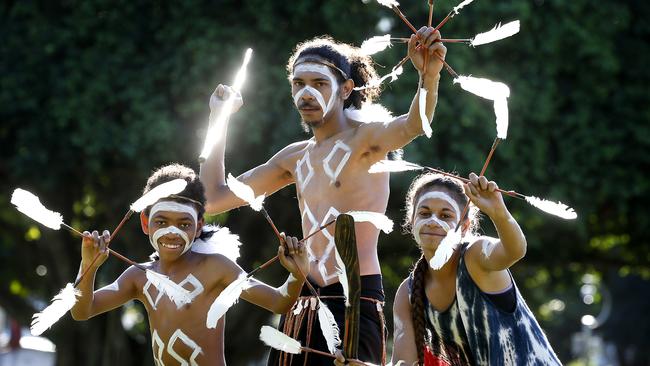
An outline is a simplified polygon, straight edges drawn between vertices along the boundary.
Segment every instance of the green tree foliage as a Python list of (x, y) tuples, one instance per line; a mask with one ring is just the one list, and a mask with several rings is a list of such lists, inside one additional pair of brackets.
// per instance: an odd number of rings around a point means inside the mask
[[(66, 232), (53, 232), (18, 214), (9, 203), (10, 192), (18, 186), (35, 192), (47, 206), (62, 213), (67, 222), (80, 229), (112, 229), (139, 194), (151, 169), (174, 160), (197, 168), (196, 159), (205, 133), (208, 97), (217, 83), (230, 83), (246, 47), (254, 48), (242, 110), (232, 119), (226, 169), (236, 174), (262, 162), (288, 143), (305, 137), (291, 102), (284, 65), (295, 44), (322, 33), (356, 45), (372, 35), (384, 34), (376, 25), (387, 22), (394, 36), (409, 36), (409, 31), (390, 10), (368, 1), (210, 1), (157, 2), (71, 1), (8, 1), (0, 6), (0, 172), (3, 177), (0, 188), (0, 305), (25, 325), (33, 313), (77, 274), (80, 241)], [(621, 357), (622, 364), (648, 361), (647, 322), (639, 296), (620, 289), (647, 290), (650, 215), (646, 214), (650, 141), (648, 46), (650, 4), (640, 1), (535, 0), (507, 2), (475, 1), (441, 29), (447, 38), (467, 38), (491, 28), (499, 21), (521, 20), (521, 33), (498, 43), (473, 48), (449, 44), (447, 60), (457, 72), (505, 82), (511, 87), (509, 137), (499, 147), (486, 174), (505, 188), (570, 204), (580, 215), (572, 223), (543, 214), (523, 202), (507, 199), (512, 212), (523, 226), (529, 245), (527, 257), (512, 269), (519, 286), (563, 359), (571, 360), (569, 334), (579, 330), (579, 317), (590, 310), (578, 297), (583, 274), (592, 273), (614, 294), (614, 313), (624, 309), (628, 317), (612, 316), (603, 333), (610, 340), (636, 352), (633, 360)], [(405, 159), (466, 174), (479, 170), (495, 135), (492, 104), (463, 91), (445, 73), (442, 77), (432, 139), (420, 138), (406, 148)], [(125, 332), (120, 323), (121, 309), (81, 324), (66, 316), (46, 334), (57, 344), (59, 365), (152, 364), (146, 323)], [(260, 326), (271, 321), (268, 313), (242, 303), (227, 315), (227, 358), (233, 365), (263, 359), (265, 348), (255, 340)], [(249, 269), (274, 255), (276, 244), (263, 219), (245, 207), (215, 219), (239, 233), (244, 243), (240, 265)], [(412, 241), (397, 231), (379, 240), (390, 324), (393, 293), (419, 255)], [(300, 227), (294, 189), (285, 189), (269, 199), (267, 208), (280, 228), (298, 234)], [(409, 64), (402, 78), (386, 87), (381, 101), (397, 113), (405, 113), (415, 91), (418, 77)], [(133, 218), (112, 245), (136, 260), (144, 260), (151, 250)], [(388, 215), (400, 222), (405, 190), (414, 174), (394, 175)], [(415, 25), (426, 22), (426, 1), (404, 0), (401, 7)], [(382, 75), (407, 52), (401, 44), (375, 57)], [(112, 257), (98, 273), (97, 284), (110, 283), (126, 266)], [(278, 285), (285, 275), (277, 265), (261, 275), (263, 279)], [(455, 4), (436, 2), (435, 20), (440, 20)], [(548, 304), (553, 298), (567, 304), (563, 311)], [(35, 272), (40, 264), (48, 268), (44, 277)], [(488, 220), (482, 224), (487, 234), (494, 233)]]

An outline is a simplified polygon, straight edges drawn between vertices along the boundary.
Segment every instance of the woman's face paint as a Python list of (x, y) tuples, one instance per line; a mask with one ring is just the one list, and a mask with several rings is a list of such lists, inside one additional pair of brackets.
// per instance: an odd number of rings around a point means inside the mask
[(425, 227), (437, 226), (444, 230), (445, 234), (450, 230), (452, 230), (457, 226), (460, 214), (460, 210), (457, 202), (451, 196), (444, 192), (440, 191), (429, 191), (420, 196), (415, 207), (412, 233), (416, 242), (420, 245), (422, 244), (422, 235), (423, 229), (427, 230), (436, 235), (440, 234), (441, 238), (445, 236), (441, 233), (435, 233), (435, 230), (426, 229)]
[[(336, 98), (336, 92), (339, 86), (335, 76), (327, 66), (317, 63), (305, 62), (296, 66), (293, 71), (293, 79), (295, 84), (298, 81), (302, 81), (302, 85), (298, 86), (294, 86), (294, 88), (299, 88), (293, 96), (296, 107), (300, 109), (300, 101), (305, 93), (309, 93), (317, 102), (323, 112), (323, 117), (330, 111)], [(309, 85), (303, 80), (306, 73), (316, 73), (329, 80), (331, 88), (330, 98), (327, 102), (319, 90)]]
[[(157, 203), (151, 208), (149, 218), (149, 227), (156, 229), (150, 236), (150, 243), (157, 252), (160, 252), (160, 246), (159, 239), (166, 235), (176, 235), (180, 237), (184, 243), (181, 255), (185, 253), (191, 246), (195, 238), (190, 239), (188, 231), (195, 232), (198, 221), (198, 211), (191, 205), (185, 204), (173, 201), (162, 201)], [(168, 221), (177, 221), (181, 223), (181, 226), (188, 225), (185, 231), (173, 225), (169, 225)], [(167, 248), (174, 249), (174, 244), (161, 244)], [(188, 221), (185, 225), (182, 221)], [(178, 214), (183, 214), (179, 218)]]

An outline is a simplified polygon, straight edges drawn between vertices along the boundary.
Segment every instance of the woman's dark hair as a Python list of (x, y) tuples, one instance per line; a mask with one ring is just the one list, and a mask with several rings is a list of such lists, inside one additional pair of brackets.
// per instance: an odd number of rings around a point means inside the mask
[[(290, 78), (292, 77), (293, 71), (296, 61), (307, 57), (311, 58), (322, 59), (334, 65), (339, 70), (329, 67), (336, 76), (339, 82), (343, 82), (347, 79), (353, 79), (356, 88), (368, 84), (372, 80), (377, 78), (377, 73), (373, 65), (374, 63), (371, 57), (362, 53), (360, 49), (351, 45), (337, 42), (329, 36), (322, 36), (301, 43), (297, 45), (295, 50), (289, 60), (286, 68)], [(370, 103), (378, 97), (380, 93), (380, 87), (374, 87), (361, 90), (353, 90), (349, 97), (344, 103), (344, 109), (353, 106), (359, 110), (364, 102)], [(342, 71), (345, 75), (341, 74)]]
[[(458, 207), (464, 207), (470, 199), (465, 194), (463, 188), (462, 183), (456, 179), (433, 173), (425, 173), (417, 178), (411, 183), (406, 197), (405, 208), (406, 213), (403, 225), (403, 228), (407, 231), (411, 229), (415, 209), (415, 205), (421, 195), (436, 188), (441, 188), (450, 193), (460, 206)], [(426, 259), (423, 254), (416, 263), (411, 273), (412, 280), (410, 298), (411, 310), (411, 314), (414, 330), (415, 341), (419, 365), (424, 365), (424, 348), (426, 344), (426, 333), (425, 310), (424, 300), (426, 295), (425, 291), (426, 285), (426, 274), (429, 267)], [(469, 212), (470, 227), (469, 232), (473, 234), (478, 224), (478, 209), (471, 205)]]

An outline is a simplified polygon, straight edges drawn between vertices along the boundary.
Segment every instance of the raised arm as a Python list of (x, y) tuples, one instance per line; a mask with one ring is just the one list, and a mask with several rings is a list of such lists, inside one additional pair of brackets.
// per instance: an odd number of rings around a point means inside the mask
[(474, 204), (491, 219), (498, 233), (498, 240), (482, 239), (480, 245), (473, 245), (469, 252), (472, 262), (476, 262), (484, 271), (492, 272), (505, 270), (525, 256), (527, 244), (525, 237), (520, 227), (508, 210), (503, 200), (501, 193), (497, 191), (498, 186), (495, 182), (489, 181), (484, 176), (478, 177), (475, 173), (470, 173), (470, 184), (465, 184), (465, 192)]
[[(221, 136), (213, 148), (208, 158), (200, 166), (200, 178), (205, 187), (207, 200), (206, 209), (207, 213), (214, 214), (220, 213), (247, 204), (235, 196), (226, 185), (224, 156), (227, 137), (228, 120), (226, 120)], [(284, 168), (282, 163), (286, 155), (287, 147), (265, 163), (239, 176), (238, 179), (252, 187), (256, 195), (265, 193), (268, 195), (293, 182), (293, 175)], [(223, 105), (223, 101), (235, 92), (227, 86), (219, 85), (211, 97), (210, 102), (211, 111), (210, 116), (210, 122), (216, 119)], [(241, 106), (241, 97), (237, 94), (238, 101)], [(239, 158), (246, 158), (240, 155)]]
[[(80, 267), (79, 276), (89, 267), (91, 268), (80, 283), (78, 287), (81, 293), (76, 304), (71, 310), (72, 317), (76, 320), (86, 320), (94, 316), (113, 309), (123, 304), (136, 297), (136, 293), (134, 284), (134, 280), (137, 274), (137, 270), (134, 266), (129, 268), (114, 282), (94, 292), (94, 283), (96, 271), (108, 257), (108, 252), (106, 245), (110, 236), (107, 230), (100, 236), (96, 230), (92, 234), (85, 232), (82, 241), (82, 261)], [(97, 253), (102, 253), (97, 261), (91, 267), (90, 264)]]
[[(434, 42), (442, 37), (438, 31), (434, 32), (433, 28), (422, 27), (416, 35), (412, 35), (408, 45), (408, 53), (413, 64), (418, 72), (423, 88), (427, 90), (426, 103), (426, 116), (429, 123), (432, 121), (438, 97), (438, 85), (443, 64), (440, 59), (444, 59), (446, 54), (446, 47), (440, 42)], [(408, 113), (400, 116), (388, 123), (373, 123), (363, 127), (369, 132), (368, 140), (376, 146), (378, 141), (383, 153), (401, 148), (418, 136), (424, 133), (419, 111), (420, 105), (419, 101), (421, 90), (418, 88), (410, 106)], [(417, 46), (417, 39), (421, 39), (426, 49), (421, 51)], [(425, 52), (428, 52), (427, 62), (425, 71)]]
[(394, 326), (394, 333), (393, 338), (394, 340), (391, 364), (395, 365), (400, 361), (406, 362), (406, 365), (411, 365), (417, 362), (417, 351), (415, 341), (415, 335), (411, 313), (411, 306), (409, 302), (408, 289), (408, 280), (404, 280), (396, 292), (393, 308)]

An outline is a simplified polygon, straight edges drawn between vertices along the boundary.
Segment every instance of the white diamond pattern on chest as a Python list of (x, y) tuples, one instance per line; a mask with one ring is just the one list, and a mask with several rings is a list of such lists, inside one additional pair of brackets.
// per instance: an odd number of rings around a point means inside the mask
[[(352, 149), (347, 145), (340, 140), (337, 140), (334, 146), (330, 152), (323, 161), (323, 166), (325, 174), (330, 178), (330, 185), (337, 181), (338, 176), (346, 164), (350, 157)], [(344, 152), (336, 167), (332, 167), (335, 157), (340, 156), (339, 151)]]
[[(170, 355), (179, 362), (181, 366), (199, 366), (195, 360), (198, 355), (202, 353), (202, 349), (196, 342), (191, 339), (178, 328), (172, 335), (167, 346), (167, 350)], [(193, 350), (192, 354), (190, 356), (189, 363), (174, 351), (173, 348), (177, 340), (180, 340), (187, 346)]]
[[(191, 274), (189, 274), (185, 279), (177, 284), (181, 287), (189, 291), (191, 287), (193, 288), (189, 295), (190, 301), (203, 292), (204, 288), (201, 283), (196, 277)], [(153, 310), (157, 310), (157, 306), (163, 295), (162, 292), (157, 290), (148, 279), (143, 288), (143, 293), (145, 297), (153, 309)], [(192, 285), (187, 288), (187, 284)]]
[[(305, 217), (311, 225), (311, 227), (308, 232), (308, 235), (311, 234), (318, 229), (319, 225), (318, 221), (316, 219), (310, 209), (306, 201), (304, 201), (304, 206), (302, 214), (302, 220), (304, 223)], [(309, 257), (311, 261), (315, 260), (317, 259), (314, 254), (311, 247), (312, 238), (307, 240), (307, 248)]]
[(302, 158), (296, 162), (296, 176), (297, 188), (303, 191), (310, 181), (314, 174), (314, 170), (311, 164), (310, 160), (309, 151), (306, 151)]
[[(163, 295), (163, 293), (156, 288), (148, 279), (147, 281), (143, 287), (143, 293), (145, 297), (146, 298), (153, 309), (153, 310), (157, 310), (157, 305)], [(155, 299), (151, 296), (155, 294)]]
[(160, 337), (157, 332), (158, 331), (154, 329), (153, 333), (152, 334), (152, 350), (154, 354), (154, 361), (156, 366), (165, 366), (162, 360), (162, 354), (165, 348), (164, 343)]

